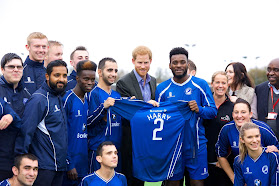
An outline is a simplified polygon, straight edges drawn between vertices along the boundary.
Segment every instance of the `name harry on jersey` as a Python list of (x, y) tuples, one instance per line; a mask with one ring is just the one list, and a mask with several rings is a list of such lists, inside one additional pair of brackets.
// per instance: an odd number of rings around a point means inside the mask
[[(152, 120), (159, 119), (160, 118), (161, 119), (168, 120), (172, 117), (164, 113), (152, 113), (148, 115), (147, 116), (147, 117), (149, 121)], [(152, 112), (151, 110), (150, 112)]]

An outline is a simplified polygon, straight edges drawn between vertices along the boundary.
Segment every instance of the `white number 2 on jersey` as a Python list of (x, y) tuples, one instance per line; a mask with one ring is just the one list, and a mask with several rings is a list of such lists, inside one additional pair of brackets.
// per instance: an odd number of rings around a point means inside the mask
[(160, 118), (158, 118), (154, 120), (154, 124), (156, 125), (159, 121), (160, 123), (160, 127), (159, 128), (155, 128), (153, 131), (153, 136), (152, 140), (162, 140), (162, 137), (158, 137), (156, 136), (158, 131), (159, 131), (159, 132), (163, 130), (164, 120)]

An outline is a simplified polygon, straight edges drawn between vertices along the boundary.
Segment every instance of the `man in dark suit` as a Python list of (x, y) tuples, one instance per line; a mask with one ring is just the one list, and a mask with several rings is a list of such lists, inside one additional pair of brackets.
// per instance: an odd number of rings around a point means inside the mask
[[(133, 50), (132, 57), (133, 55), (132, 61), (135, 67), (132, 71), (124, 76), (117, 82), (116, 87), (116, 91), (120, 93), (122, 97), (130, 97), (134, 96), (138, 99), (146, 101), (146, 102), (150, 100), (155, 100), (156, 79), (148, 74), (152, 60), (152, 52), (148, 47), (144, 46), (139, 46)], [(132, 174), (132, 144), (130, 123), (126, 120), (127, 121), (123, 121), (123, 125), (122, 148), (122, 171), (125, 175), (127, 177), (127, 181), (129, 186), (143, 186), (144, 182), (133, 177)]]
[(257, 96), (257, 107), (258, 119), (267, 123), (272, 129), (278, 138), (279, 136), (279, 118), (278, 120), (279, 106), (277, 100), (279, 100), (279, 58), (272, 60), (269, 64), (267, 68), (267, 79), (269, 80), (255, 87), (255, 92)]

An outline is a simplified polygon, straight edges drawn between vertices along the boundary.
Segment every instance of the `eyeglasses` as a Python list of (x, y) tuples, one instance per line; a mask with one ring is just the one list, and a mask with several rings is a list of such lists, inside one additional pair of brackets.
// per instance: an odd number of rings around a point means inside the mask
[(19, 70), (23, 70), (23, 66), (16, 66), (12, 65), (9, 65), (5, 66), (5, 67), (10, 70), (14, 70), (16, 68)]

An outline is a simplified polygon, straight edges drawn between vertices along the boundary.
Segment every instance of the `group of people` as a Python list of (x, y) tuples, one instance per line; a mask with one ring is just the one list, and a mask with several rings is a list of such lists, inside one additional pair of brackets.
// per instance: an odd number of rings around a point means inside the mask
[[(253, 84), (244, 65), (239, 62), (230, 63), (223, 71), (215, 72), (212, 77), (211, 88), (206, 81), (195, 76), (196, 66), (188, 57), (188, 51), (181, 47), (173, 48), (169, 54), (169, 67), (172, 72), (173, 77), (157, 85), (156, 79), (148, 74), (152, 60), (152, 51), (146, 46), (137, 46), (132, 53), (133, 70), (116, 81), (118, 69), (116, 60), (109, 57), (101, 59), (98, 65), (91, 61), (87, 49), (81, 45), (70, 54), (70, 60), (73, 70), (69, 76), (67, 65), (63, 60), (63, 45), (56, 41), (49, 41), (45, 35), (39, 32), (35, 32), (28, 35), (26, 49), (30, 52), (24, 63), (16, 53), (9, 53), (3, 56), (1, 61), (0, 98), (0, 181), (0, 185), (37, 185), (41, 186), (60, 185), (116, 185), (143, 186), (145, 181), (163, 181), (161, 185), (182, 185), (185, 179), (185, 185), (197, 186), (204, 185), (278, 185), (278, 137), (279, 131), (277, 121), (279, 93), (279, 59), (274, 59), (268, 64), (267, 73), (268, 81), (253, 88)], [(111, 88), (116, 83), (116, 91)], [(97, 72), (99, 80), (94, 79)]]

